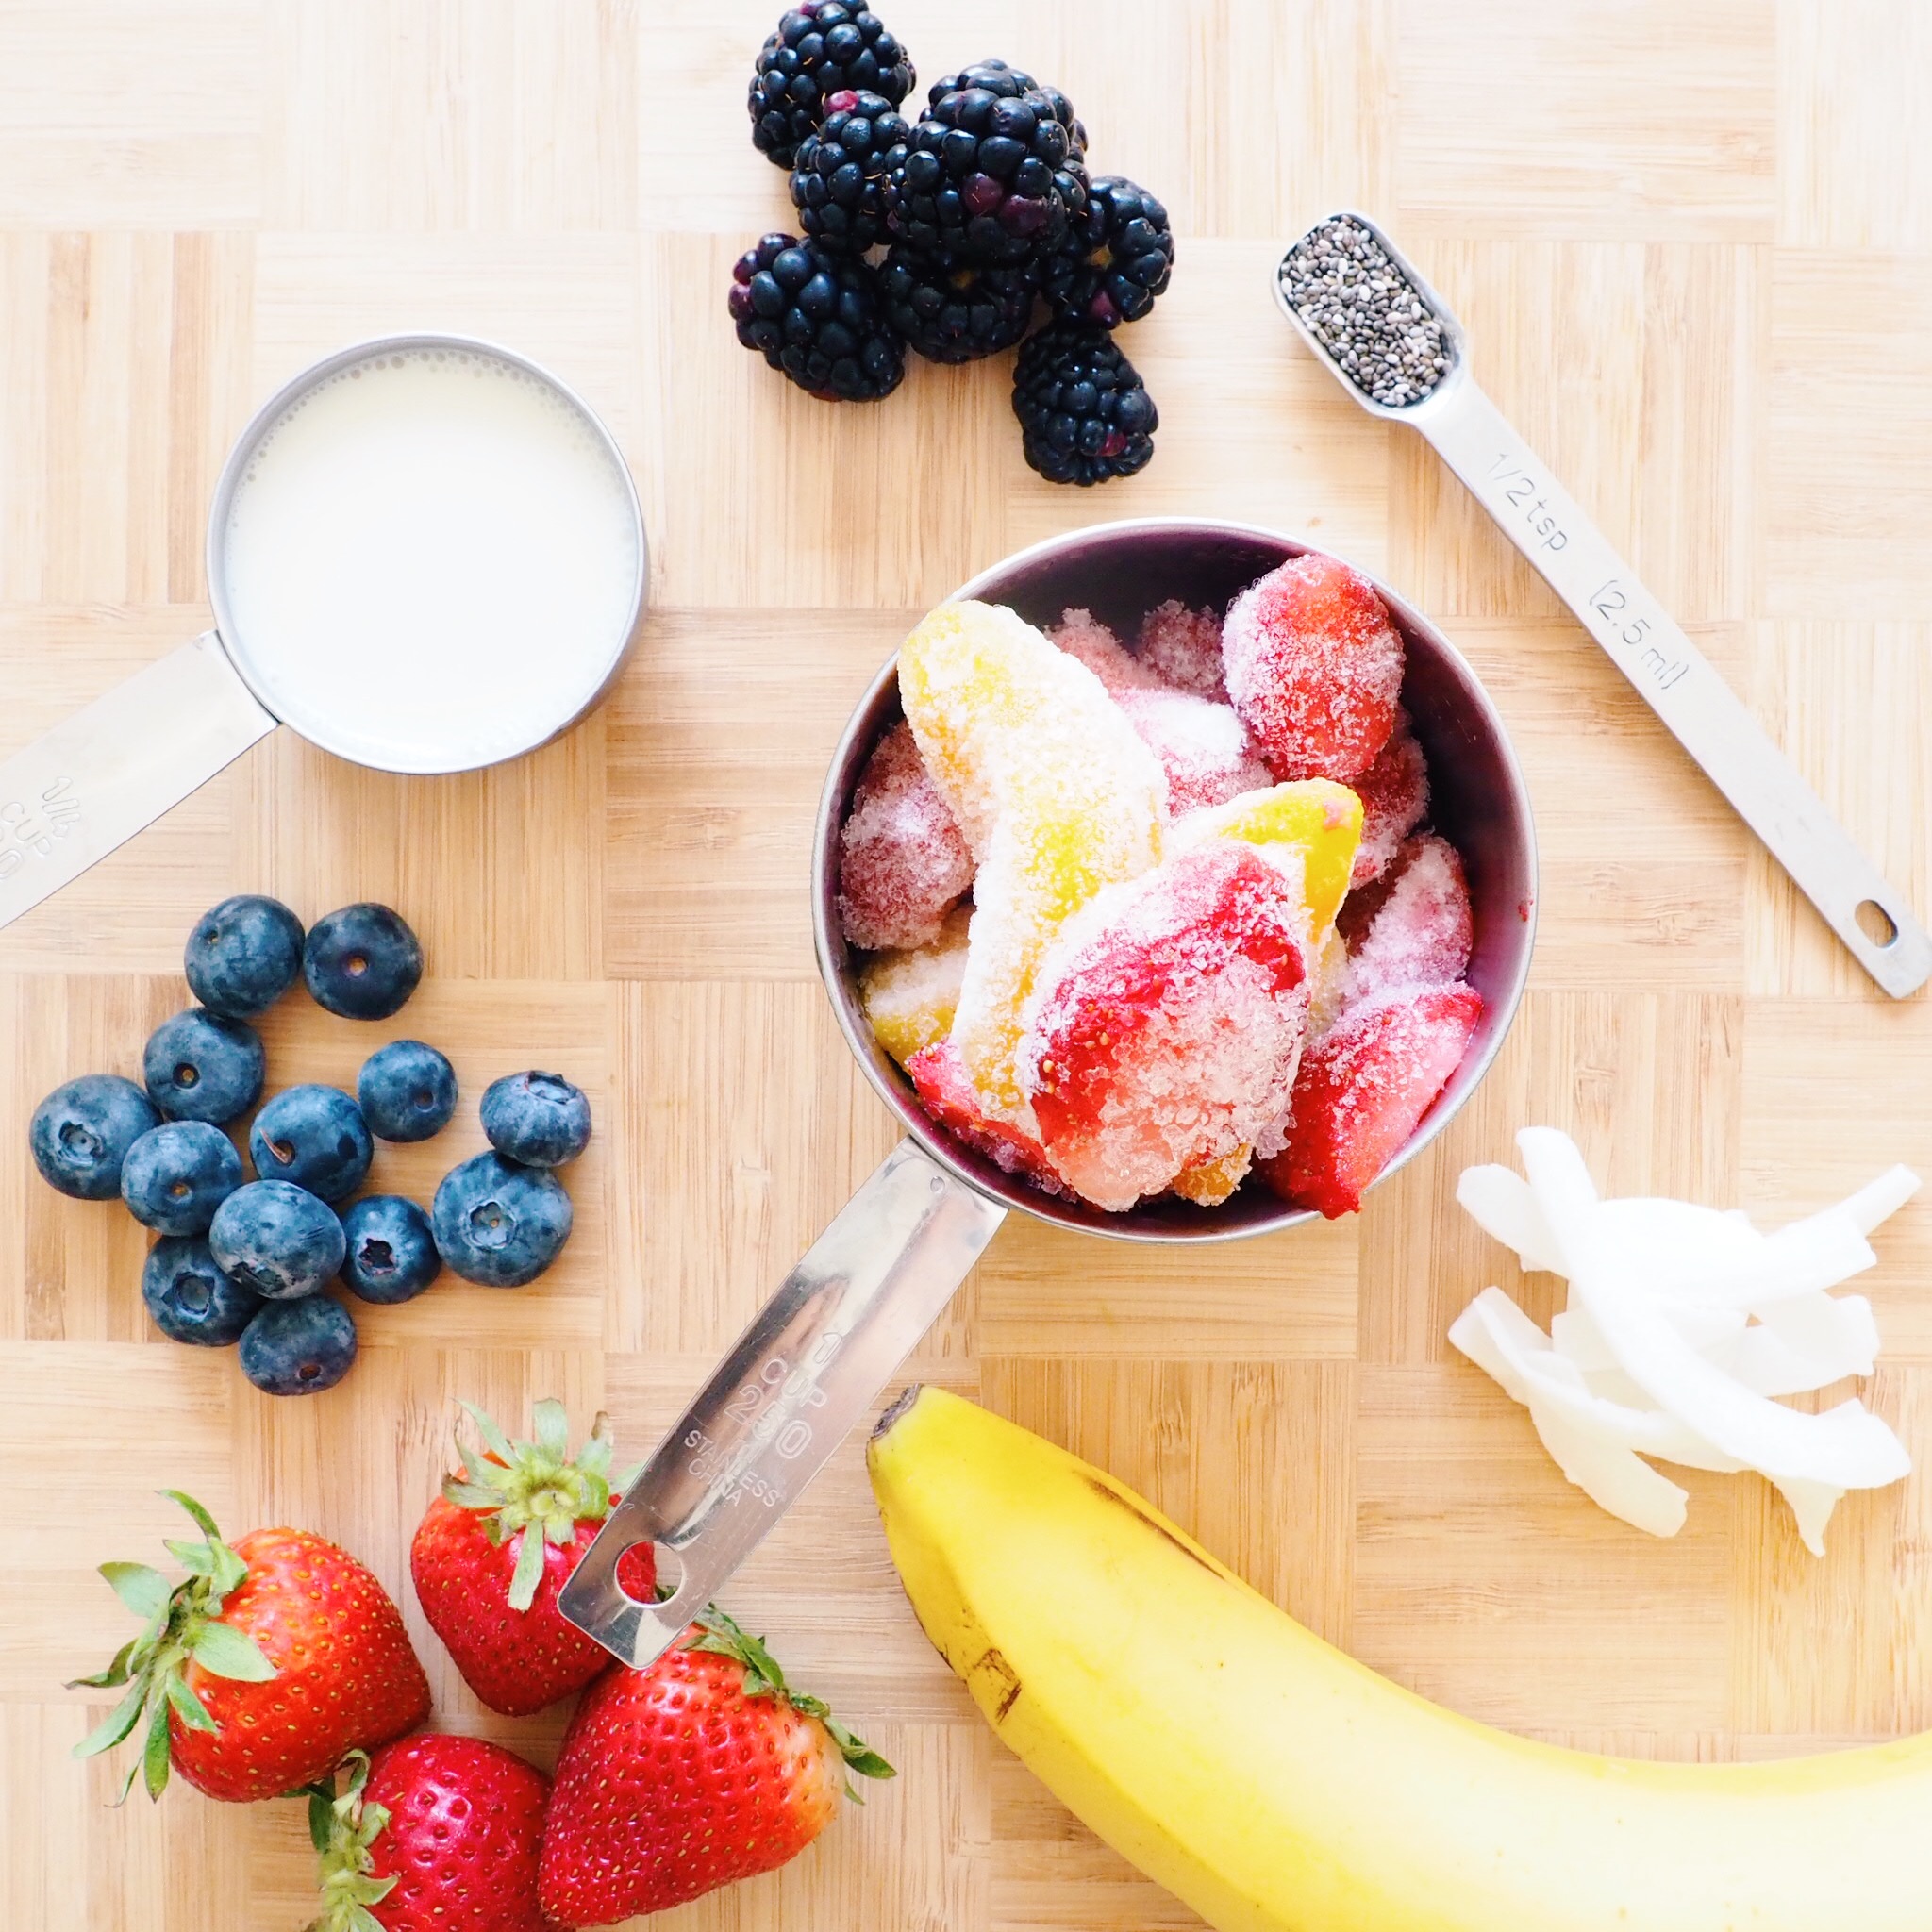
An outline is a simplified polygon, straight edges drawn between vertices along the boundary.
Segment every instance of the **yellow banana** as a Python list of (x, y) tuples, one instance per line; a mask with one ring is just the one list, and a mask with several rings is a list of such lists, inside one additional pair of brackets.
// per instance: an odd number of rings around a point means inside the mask
[(1925, 1932), (1932, 1927), (1932, 1735), (1842, 1754), (1749, 1765), (1662, 1764), (1614, 1759), (1532, 1743), (1454, 1715), (1381, 1678), (1296, 1624), (1137, 1496), (1098, 1470), (962, 1399), (929, 1388), (912, 1391), (879, 1424), (868, 1458), (892, 1556), (921, 1623), (1005, 1741), (1081, 1820), (1222, 1932)]

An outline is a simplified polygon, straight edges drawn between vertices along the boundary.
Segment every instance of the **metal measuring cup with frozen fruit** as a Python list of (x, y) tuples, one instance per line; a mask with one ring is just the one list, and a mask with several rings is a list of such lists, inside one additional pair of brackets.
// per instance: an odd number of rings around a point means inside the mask
[(13, 921), (194, 791), (281, 723), (335, 756), (387, 772), (441, 774), (493, 764), (545, 743), (591, 708), (607, 690), (641, 627), (648, 559), (638, 496), (615, 441), (589, 407), (554, 375), (515, 353), (471, 338), (415, 333), (358, 343), (305, 370), (264, 405), (232, 448), (215, 491), (207, 535), (207, 575), (215, 627), (160, 658), (0, 764), (0, 926)]
[(1271, 275), (1272, 291), (1283, 313), (1356, 403), (1378, 419), (1404, 424), (1421, 433), (1568, 607), (1772, 854), (1872, 978), (1893, 998), (1907, 997), (1932, 977), (1932, 941), (1903, 892), (1887, 881), (1707, 660), (1473, 378), (1465, 332), (1451, 309), (1374, 221), (1344, 209), (1316, 224), (1288, 249)]
[[(564, 1588), (563, 1612), (625, 1661), (641, 1667), (661, 1653), (733, 1573), (861, 1419), (1011, 1212), (1088, 1236), (1181, 1248), (1288, 1229), (1310, 1215), (1258, 1188), (1243, 1188), (1212, 1207), (1158, 1195), (1109, 1213), (1070, 1193), (1045, 1193), (937, 1125), (865, 1017), (859, 966), (839, 918), (841, 836), (868, 760), (903, 715), (896, 657), (862, 697), (830, 765), (816, 826), (812, 887), (818, 964), (846, 1042), (906, 1136), (794, 1268), (668, 1433)], [(1432, 1140), (1483, 1076), (1512, 1020), (1526, 975), (1534, 930), (1535, 851), (1526, 791), (1499, 718), (1467, 663), (1435, 627), (1386, 587), (1376, 586), (1406, 649), (1401, 701), (1432, 767), (1434, 823), (1461, 854), (1472, 901), (1474, 946), (1467, 972), (1484, 1010), (1460, 1063), (1390, 1168)], [(1042, 629), (1075, 606), (1124, 629), (1170, 599), (1219, 608), (1264, 575), (1309, 551), (1265, 528), (1212, 522), (1158, 519), (1102, 525), (1056, 538), (994, 565), (956, 595), (1005, 607)], [(619, 1557), (637, 1542), (654, 1543), (667, 1600), (644, 1604), (626, 1595), (616, 1579)]]

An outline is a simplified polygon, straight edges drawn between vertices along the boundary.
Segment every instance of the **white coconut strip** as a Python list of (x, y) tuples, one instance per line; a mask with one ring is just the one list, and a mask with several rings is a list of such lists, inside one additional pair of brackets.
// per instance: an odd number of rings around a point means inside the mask
[(1822, 1557), (1825, 1554), (1824, 1532), (1830, 1518), (1844, 1491), (1828, 1485), (1798, 1480), (1777, 1481), (1774, 1479), (1774, 1487), (1783, 1495), (1792, 1513), (1796, 1528), (1802, 1542), (1812, 1555)]
[(1657, 1197), (1626, 1197), (1600, 1202), (1592, 1229), (1592, 1252), (1599, 1260), (1626, 1268), (1639, 1282), (1651, 1284), (1734, 1265), (1746, 1266), (1760, 1255), (1767, 1240), (1742, 1215)]
[(1780, 1396), (1809, 1392), (1849, 1376), (1870, 1376), (1874, 1371), (1879, 1337), (1870, 1302), (1863, 1296), (1830, 1297), (1822, 1294), (1770, 1305), (1761, 1323), (1746, 1329), (1726, 1367), (1740, 1383), (1762, 1396)]
[(1647, 1297), (1629, 1295), (1616, 1276), (1587, 1272), (1573, 1280), (1573, 1291), (1614, 1354), (1621, 1369), (1663, 1410), (1717, 1450), (1774, 1478), (1807, 1480), (1850, 1489), (1876, 1488), (1908, 1474), (1910, 1460), (1897, 1438), (1882, 1420), (1854, 1402), (1820, 1417), (1784, 1408), (1748, 1390), (1701, 1357)]
[(1479, 1295), (1450, 1331), (1450, 1339), (1498, 1381), (1515, 1401), (1542, 1404), (1601, 1444), (1694, 1467), (1730, 1474), (1747, 1466), (1723, 1454), (1675, 1419), (1642, 1399), (1642, 1406), (1617, 1402), (1594, 1391), (1578, 1370), (1553, 1350), (1549, 1338), (1499, 1289), (1491, 1287)]
[(1547, 1403), (1534, 1398), (1527, 1406), (1530, 1420), (1545, 1448), (1566, 1479), (1609, 1514), (1660, 1539), (1674, 1536), (1682, 1528), (1688, 1511), (1688, 1492), (1630, 1451), (1612, 1447), (1554, 1412)]
[(1654, 1291), (1705, 1304), (1760, 1309), (1774, 1301), (1820, 1293), (1875, 1265), (1876, 1255), (1850, 1214), (1835, 1208), (1790, 1225), (1764, 1239), (1757, 1253), (1724, 1266), (1674, 1274), (1647, 1284)]
[(1599, 1197), (1580, 1152), (1568, 1135), (1551, 1128), (1528, 1127), (1518, 1131), (1517, 1143), (1537, 1207), (1550, 1234), (1558, 1270), (1573, 1279), (1589, 1259)]
[(1458, 1180), (1457, 1200), (1486, 1232), (1517, 1253), (1524, 1268), (1533, 1271), (1559, 1273), (1559, 1257), (1528, 1183), (1508, 1168), (1495, 1163), (1466, 1168)]
[[(1680, 1303), (1661, 1304), (1662, 1312), (1698, 1351), (1722, 1366), (1727, 1364), (1730, 1351), (1746, 1331), (1747, 1315), (1741, 1310)], [(1553, 1318), (1551, 1339), (1555, 1350), (1588, 1374), (1616, 1369), (1616, 1357), (1587, 1313), (1580, 1308), (1570, 1308)]]
[(1892, 1167), (1840, 1204), (1838, 1211), (1847, 1214), (1863, 1234), (1869, 1235), (1914, 1196), (1923, 1185), (1919, 1176), (1910, 1169), (1901, 1164)]

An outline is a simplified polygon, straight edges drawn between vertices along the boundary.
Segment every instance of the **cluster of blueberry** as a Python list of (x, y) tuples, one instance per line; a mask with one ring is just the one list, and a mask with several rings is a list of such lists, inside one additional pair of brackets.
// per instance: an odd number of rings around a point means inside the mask
[(333, 1086), (302, 1083), (273, 1095), (255, 1115), (246, 1142), (257, 1179), (244, 1183), (242, 1157), (226, 1129), (260, 1099), (267, 1067), (262, 1040), (250, 1024), (301, 979), (324, 1009), (370, 1022), (393, 1016), (421, 982), (424, 954), (413, 931), (393, 909), (366, 902), (333, 911), (308, 930), (276, 899), (241, 894), (205, 913), (186, 943), (185, 975), (198, 1002), (156, 1028), (143, 1050), (143, 1088), (116, 1074), (85, 1074), (56, 1089), (33, 1112), (29, 1146), (42, 1175), (60, 1192), (84, 1200), (120, 1199), (158, 1238), (143, 1267), (142, 1298), (157, 1326), (174, 1341), (238, 1348), (247, 1380), (271, 1394), (316, 1393), (341, 1380), (357, 1355), (357, 1324), (344, 1304), (317, 1291), (337, 1275), (364, 1303), (403, 1303), (426, 1290), (444, 1264), (467, 1281), (519, 1287), (546, 1270), (572, 1230), (572, 1201), (553, 1171), (582, 1153), (592, 1128), (584, 1092), (559, 1075), (531, 1071), (496, 1080), (483, 1094), (479, 1116), (493, 1150), (462, 1162), (442, 1178), (428, 1212), (403, 1195), (372, 1193), (338, 1208), (367, 1178), (375, 1137), (397, 1143), (428, 1140), (451, 1120), (458, 1093), (447, 1057), (421, 1041), (391, 1041), (363, 1062), (354, 1098)]

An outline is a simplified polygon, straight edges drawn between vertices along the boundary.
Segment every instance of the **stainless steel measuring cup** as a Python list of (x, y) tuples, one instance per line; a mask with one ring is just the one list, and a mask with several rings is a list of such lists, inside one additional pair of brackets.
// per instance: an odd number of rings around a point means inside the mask
[(305, 398), (336, 376), (387, 358), (429, 351), (491, 360), (536, 380), (575, 415), (608, 458), (627, 503), (635, 544), (635, 581), (627, 615), (594, 658), (584, 688), (546, 706), (523, 691), (506, 694), (504, 726), (480, 749), (463, 726), (422, 744), (414, 756), (381, 762), (379, 769), (423, 774), (468, 771), (533, 750), (577, 722), (606, 692), (641, 629), (649, 577), (645, 536), (636, 489), (613, 438), (590, 407), (556, 375), (521, 355), (481, 340), (442, 334), (406, 334), (355, 343), (303, 371), (264, 404), (232, 447), (214, 492), (207, 537), (207, 577), (216, 625), (103, 695), (0, 764), (0, 926), (12, 922), (193, 791), (282, 723), (326, 751), (362, 763), (352, 714), (380, 695), (343, 680), (323, 701), (273, 707), (229, 595), (225, 537), (236, 492), (263, 440)]
[[(826, 776), (814, 838), (813, 907), (818, 964), (847, 1043), (907, 1135), (788, 1275), (656, 1451), (567, 1583), (559, 1601), (566, 1616), (625, 1660), (641, 1667), (660, 1654), (728, 1578), (867, 1411), (1011, 1211), (1091, 1235), (1179, 1248), (1281, 1230), (1311, 1218), (1252, 1184), (1214, 1209), (1158, 1199), (1121, 1215), (1044, 1195), (955, 1141), (925, 1116), (903, 1074), (876, 1042), (861, 1009), (853, 958), (835, 914), (840, 834), (861, 767), (879, 737), (900, 715), (895, 659), (884, 666), (854, 713)], [(1481, 1079), (1507, 1033), (1526, 979), (1534, 930), (1537, 863), (1527, 791), (1498, 716), (1467, 663), (1442, 635), (1386, 586), (1378, 586), (1407, 642), (1404, 701), (1430, 761), (1434, 821), (1462, 852), (1473, 897), (1475, 940), (1470, 977), (1486, 1003), (1480, 1027), (1457, 1073), (1389, 1172), (1434, 1138)], [(955, 594), (1007, 604), (1041, 625), (1080, 606), (1130, 634), (1143, 613), (1169, 597), (1220, 608), (1257, 576), (1310, 547), (1267, 530), (1237, 524), (1156, 519), (1099, 525), (1050, 540), (996, 564)], [(616, 1581), (619, 1557), (640, 1541), (658, 1545), (660, 1579), (675, 1589), (663, 1603), (638, 1603)]]

